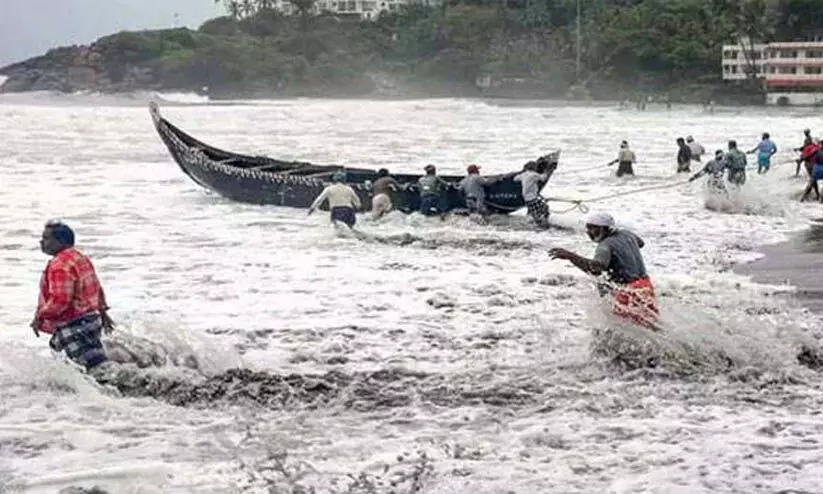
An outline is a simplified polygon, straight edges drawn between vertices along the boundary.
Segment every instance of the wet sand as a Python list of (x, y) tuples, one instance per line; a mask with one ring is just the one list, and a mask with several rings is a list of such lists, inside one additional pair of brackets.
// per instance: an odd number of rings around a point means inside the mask
[(751, 275), (754, 282), (773, 284), (785, 283), (797, 287), (796, 295), (804, 306), (817, 313), (823, 313), (823, 217), (810, 223), (810, 228), (789, 241), (759, 249), (766, 256), (754, 262), (735, 266), (734, 271), (743, 275)]

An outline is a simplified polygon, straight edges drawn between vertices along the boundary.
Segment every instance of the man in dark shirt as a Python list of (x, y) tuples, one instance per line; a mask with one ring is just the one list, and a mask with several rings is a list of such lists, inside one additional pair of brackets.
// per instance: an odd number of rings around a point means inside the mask
[(677, 158), (677, 173), (690, 172), (690, 164), (692, 160), (692, 152), (690, 147), (686, 143), (684, 139), (681, 137), (676, 140), (679, 147)]
[(570, 261), (573, 265), (585, 272), (597, 276), (605, 272), (610, 282), (614, 284), (612, 309), (615, 315), (632, 321), (655, 331), (660, 330), (657, 324), (659, 312), (653, 286), (647, 272), (640, 250), (644, 245), (644, 241), (632, 232), (616, 228), (613, 217), (606, 213), (594, 213), (588, 218), (586, 226), (588, 236), (598, 244), (593, 259), (588, 259), (562, 248), (553, 248), (548, 252), (553, 259), (562, 259)]

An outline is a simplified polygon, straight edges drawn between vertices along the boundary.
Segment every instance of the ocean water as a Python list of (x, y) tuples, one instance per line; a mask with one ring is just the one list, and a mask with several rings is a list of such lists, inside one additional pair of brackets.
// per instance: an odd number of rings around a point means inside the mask
[[(589, 254), (595, 249), (582, 230), (583, 214), (569, 203), (553, 202), (554, 220), (567, 230), (533, 231), (522, 212), (484, 227), (460, 217), (441, 221), (395, 213), (377, 223), (358, 217), (365, 240), (338, 233), (321, 212), (235, 204), (199, 188), (176, 167), (153, 129), (144, 96), (36, 95), (0, 95), (0, 220), (3, 275), (0, 288), (0, 491), (43, 493), (93, 485), (114, 492), (267, 492), (584, 493), (819, 492), (823, 478), (820, 374), (793, 361), (798, 344), (815, 342), (820, 321), (791, 298), (789, 285), (758, 285), (729, 267), (758, 258), (757, 246), (782, 241), (820, 214), (820, 205), (795, 202), (804, 181), (793, 177), (792, 152), (805, 128), (820, 124), (813, 111), (721, 108), (711, 115), (696, 107), (653, 108), (643, 113), (611, 107), (582, 107), (440, 99), (392, 102), (307, 100), (207, 103), (193, 96), (167, 95), (161, 110), (173, 122), (209, 144), (249, 154), (415, 172), (434, 162), (442, 173), (459, 174), (472, 162), (490, 174), (517, 170), (527, 159), (561, 148), (561, 164), (543, 195), (585, 201), (589, 209), (607, 211), (646, 240), (644, 255), (660, 297), (668, 345), (690, 344), (705, 356), (720, 350), (738, 362), (732, 371), (709, 366), (684, 372), (674, 363), (653, 369), (621, 370), (592, 349), (598, 330), (613, 326), (592, 278), (545, 254), (554, 245)], [(203, 379), (223, 379), (234, 368), (234, 386), (174, 403), (150, 396), (123, 397), (74, 370), (28, 330), (45, 259), (36, 246), (44, 221), (61, 217), (76, 229), (78, 247), (92, 256), (108, 294), (121, 338), (144, 337), (169, 353), (195, 356)], [(742, 193), (719, 211), (706, 209), (701, 181), (686, 185), (674, 172), (675, 137), (692, 134), (711, 152), (735, 137), (743, 148), (754, 147), (762, 131), (770, 131), (780, 150), (770, 175), (751, 175)], [(616, 179), (605, 165), (626, 138), (639, 157), (635, 178)], [(196, 379), (172, 364), (154, 370), (158, 375)]]

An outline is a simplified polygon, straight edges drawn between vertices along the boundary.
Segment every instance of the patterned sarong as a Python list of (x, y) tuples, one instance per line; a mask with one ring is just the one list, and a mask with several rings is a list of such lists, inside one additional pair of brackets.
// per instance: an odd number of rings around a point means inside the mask
[(95, 313), (81, 317), (55, 329), (49, 342), (50, 347), (57, 352), (64, 351), (71, 360), (89, 370), (107, 360), (100, 338), (102, 323), (99, 315)]
[(659, 310), (653, 286), (649, 278), (644, 277), (629, 283), (620, 288), (614, 290), (612, 308), (613, 313), (619, 317), (628, 319), (642, 326), (655, 330), (659, 329), (657, 325), (659, 314)]
[(526, 202), (527, 210), (529, 215), (538, 225), (543, 226), (548, 225), (548, 221), (550, 214), (549, 206), (543, 198), (539, 197), (530, 201)]

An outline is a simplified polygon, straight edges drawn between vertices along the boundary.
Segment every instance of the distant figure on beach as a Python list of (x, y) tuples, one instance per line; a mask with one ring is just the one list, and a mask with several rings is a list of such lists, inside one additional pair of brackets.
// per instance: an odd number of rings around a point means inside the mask
[(705, 148), (698, 142), (694, 140), (693, 136), (689, 135), (686, 139), (686, 142), (692, 153), (691, 159), (698, 162), (702, 162), (702, 157), (705, 153)]
[(618, 163), (618, 168), (616, 174), (617, 177), (621, 177), (624, 175), (630, 175), (634, 176), (633, 164), (636, 160), (635, 154), (629, 147), (629, 143), (625, 140), (621, 142), (617, 158), (609, 163), (608, 166)]
[(356, 222), (356, 216), (355, 211), (361, 207), (361, 201), (353, 189), (348, 185), (344, 183), (346, 176), (344, 171), (337, 171), (332, 176), (332, 184), (328, 186), (319, 194), (310, 207), (308, 211), (308, 215), (312, 214), (316, 208), (320, 206), (323, 202), (328, 201), (331, 220), (346, 224), (349, 228), (353, 228)]
[(705, 175), (709, 176), (707, 184), (711, 193), (725, 196), (728, 192), (725, 185), (725, 178), (726, 162), (724, 158), (724, 153), (721, 149), (716, 151), (713, 159), (707, 162), (703, 168), (689, 179), (689, 183)]
[(770, 168), (770, 161), (772, 156), (777, 152), (777, 148), (773, 141), (770, 138), (770, 134), (766, 132), (762, 134), (762, 140), (750, 151), (746, 154), (757, 152), (758, 174), (762, 174), (768, 172)]
[(617, 316), (631, 321), (654, 331), (660, 331), (658, 324), (659, 310), (653, 286), (647, 272), (641, 252), (645, 242), (638, 236), (628, 230), (617, 229), (613, 217), (607, 213), (593, 213), (588, 218), (586, 224), (587, 236), (598, 245), (593, 258), (589, 259), (562, 248), (551, 248), (549, 254), (552, 259), (569, 260), (576, 268), (597, 277), (605, 272), (612, 287), (601, 290), (601, 294), (613, 294), (612, 311)]
[(747, 160), (746, 155), (737, 149), (737, 144), (735, 140), (730, 140), (728, 143), (728, 151), (725, 156), (726, 167), (728, 171), (727, 175), (729, 183), (738, 187), (744, 185), (746, 181), (746, 172)]
[(690, 165), (692, 158), (692, 154), (691, 149), (686, 143), (682, 137), (678, 137), (676, 141), (678, 146), (677, 163), (677, 173), (690, 172)]

